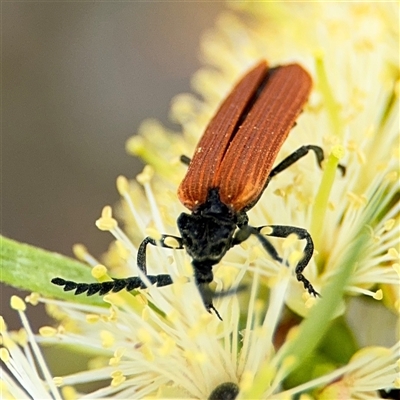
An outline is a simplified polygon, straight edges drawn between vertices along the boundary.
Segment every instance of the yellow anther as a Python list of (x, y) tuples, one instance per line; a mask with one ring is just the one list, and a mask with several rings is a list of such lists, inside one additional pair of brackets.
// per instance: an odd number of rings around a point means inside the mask
[(16, 339), (15, 339), (20, 346), (24, 346), (27, 345), (28, 341), (28, 337), (27, 333), (25, 329), (21, 328), (17, 333), (16, 335)]
[(396, 272), (398, 275), (399, 277), (400, 275), (400, 264), (398, 263), (394, 263), (393, 262), (392, 267)]
[(102, 330), (100, 333), (101, 343), (102, 341), (102, 346), (105, 348), (109, 348), (113, 346), (114, 345), (115, 339), (114, 335), (110, 332), (105, 330)]
[(388, 255), (395, 259), (399, 259), (399, 254), (396, 248), (390, 248), (388, 251)]
[(8, 350), (3, 347), (3, 348), (0, 349), (0, 360), (4, 362), (5, 363), (9, 362), (10, 358), (10, 354), (9, 354)]
[(149, 226), (145, 231), (147, 236), (149, 236), (154, 239), (157, 240), (161, 240), (162, 236), (162, 234), (155, 228), (151, 226)]
[(11, 308), (18, 311), (25, 311), (26, 309), (26, 304), (20, 297), (13, 295), (11, 298), (10, 305), (11, 303)]
[(145, 141), (144, 141), (143, 137), (139, 136), (136, 135), (128, 139), (125, 146), (127, 151), (128, 152), (135, 155), (140, 155), (144, 149), (145, 145)]
[(3, 317), (4, 316), (0, 316), (0, 333), (6, 332), (7, 330), (7, 326)]
[(400, 388), (400, 378), (398, 377), (397, 376), (394, 382), (394, 386), (397, 390), (398, 389)]
[(131, 254), (130, 250), (127, 249), (123, 243), (117, 240), (116, 242), (115, 240), (115, 246), (117, 250), (118, 256), (125, 260), (128, 259), (129, 255)]
[(116, 370), (112, 372), (110, 376), (113, 378), (114, 378), (118, 377), (123, 376), (123, 372), (120, 370)]
[(367, 204), (367, 197), (366, 199), (365, 195), (358, 195), (352, 192), (347, 192), (346, 196), (347, 196), (352, 203), (354, 207), (359, 208)]
[(111, 384), (112, 387), (114, 387), (118, 386), (123, 383), (126, 379), (126, 377), (124, 376), (119, 376), (117, 377), (112, 379)]
[(64, 386), (61, 390), (62, 394), (62, 398), (66, 400), (76, 400), (78, 397), (77, 393), (74, 387), (70, 386)]
[(112, 218), (112, 207), (110, 206), (104, 206), (102, 210), (101, 217), (102, 218)]
[(117, 221), (113, 218), (112, 217), (112, 208), (109, 206), (105, 206), (102, 211), (102, 213), (101, 218), (100, 218), (96, 221), (96, 225), (100, 230), (105, 231), (110, 231), (116, 228), (118, 225)]
[(125, 196), (128, 192), (129, 188), (129, 183), (126, 177), (121, 175), (117, 177), (116, 183), (117, 189), (119, 193), (121, 196)]
[(100, 320), (100, 316), (96, 314), (87, 314), (85, 318), (86, 320), (86, 322), (91, 323), (95, 323), (99, 321)]
[(164, 241), (164, 242), (167, 246), (172, 248), (176, 248), (180, 247), (180, 245), (178, 241), (175, 238), (171, 237), (167, 237)]
[(111, 366), (115, 366), (119, 365), (120, 361), (121, 361), (120, 357), (111, 357), (109, 361), (109, 365)]
[(376, 291), (376, 292), (373, 296), (374, 299), (377, 300), (382, 300), (383, 296), (383, 291), (380, 289)]
[(394, 227), (395, 223), (395, 219), (390, 219), (388, 220), (384, 223), (384, 227), (385, 231), (389, 231)]
[(31, 294), (25, 297), (25, 302), (29, 303), (34, 306), (36, 306), (39, 302), (40, 297), (39, 293), (33, 292)]
[(49, 326), (44, 326), (40, 328), (39, 329), (39, 334), (44, 337), (51, 337), (56, 336), (57, 332), (57, 329), (54, 328)]
[(81, 244), (77, 243), (79, 244), (74, 244), (72, 248), (74, 254), (76, 258), (82, 261), (85, 261), (85, 259), (88, 253), (87, 248), (82, 244)]
[(154, 175), (154, 170), (151, 166), (147, 165), (146, 165), (143, 170), (142, 173), (138, 174), (136, 178), (139, 183), (143, 185), (149, 183)]

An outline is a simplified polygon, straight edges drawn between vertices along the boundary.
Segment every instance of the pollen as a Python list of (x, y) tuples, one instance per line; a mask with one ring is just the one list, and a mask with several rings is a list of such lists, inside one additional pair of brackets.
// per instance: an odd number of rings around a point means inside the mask
[(115, 240), (115, 245), (117, 252), (118, 256), (124, 260), (127, 260), (131, 253), (127, 248), (121, 241), (117, 240), (116, 242)]
[(109, 364), (110, 366), (114, 366), (114, 367), (119, 365), (121, 360), (121, 358), (119, 357), (112, 357), (111, 359), (110, 357)]
[(5, 322), (3, 317), (1, 315), (0, 317), (0, 333), (6, 332), (7, 330), (7, 326)]
[(136, 180), (142, 185), (144, 185), (150, 183), (151, 180), (154, 175), (154, 169), (150, 165), (146, 165), (141, 173), (137, 175)]
[(102, 211), (102, 213), (101, 218), (96, 221), (96, 226), (102, 231), (110, 231), (115, 229), (118, 225), (117, 221), (113, 218), (112, 217), (112, 208), (109, 206), (105, 206)]
[(123, 372), (120, 370), (116, 370), (112, 372), (110, 376), (113, 378), (117, 378), (118, 377), (123, 376)]
[(114, 387), (121, 385), (124, 381), (125, 383), (126, 377), (122, 375), (118, 375), (114, 377), (113, 378), (111, 382), (111, 386)]
[(121, 175), (117, 177), (116, 183), (117, 189), (120, 195), (123, 197), (128, 194), (129, 187), (129, 183), (126, 177)]
[(148, 226), (150, 227), (146, 228), (146, 234), (152, 238), (158, 241), (161, 240), (162, 236), (162, 235), (158, 229), (157, 229), (153, 226)]
[(76, 258), (82, 261), (85, 261), (88, 253), (87, 248), (82, 244), (74, 244), (72, 248), (72, 250)]
[(141, 351), (146, 360), (151, 362), (155, 360), (155, 357), (153, 352), (148, 346), (144, 345), (141, 347)]
[(394, 227), (395, 223), (395, 219), (390, 219), (386, 221), (385, 220), (384, 227), (385, 231), (389, 231)]
[(71, 386), (64, 386), (62, 389), (62, 391), (63, 399), (68, 400), (76, 400), (78, 397), (76, 390)]
[(126, 150), (130, 153), (139, 156), (142, 154), (145, 148), (145, 140), (140, 136), (135, 135), (137, 136), (134, 136), (129, 139), (128, 140), (126, 144)]
[(48, 326), (44, 326), (40, 328), (39, 329), (39, 334), (43, 337), (53, 337), (57, 335), (57, 331), (55, 328)]
[(86, 322), (87, 322), (91, 324), (96, 323), (100, 320), (100, 316), (96, 314), (88, 314), (85, 316)]
[(355, 208), (357, 209), (362, 207), (366, 205), (367, 203), (367, 199), (365, 195), (358, 195), (354, 193), (349, 191), (346, 195), (347, 197)]
[(120, 362), (122, 357), (125, 353), (126, 352), (126, 348), (122, 347), (118, 347), (114, 353), (114, 357), (110, 358), (109, 365), (112, 366), (117, 366)]
[(21, 328), (16, 334), (15, 339), (16, 342), (22, 347), (27, 345), (28, 341), (28, 335), (25, 329)]
[(39, 293), (35, 292), (32, 292), (31, 294), (25, 297), (25, 302), (26, 302), (34, 306), (38, 305), (40, 297)]
[(170, 237), (167, 237), (164, 242), (168, 247), (174, 248), (178, 248), (180, 246), (178, 241), (174, 238)]
[(115, 342), (115, 338), (113, 334), (111, 332), (104, 330), (103, 329), (100, 333), (101, 343), (104, 348), (109, 348), (113, 346)]
[(399, 253), (396, 248), (393, 247), (388, 250), (388, 255), (395, 259), (399, 259)]
[(11, 297), (11, 302), (10, 302), (12, 310), (13, 309), (19, 311), (25, 311), (26, 309), (26, 305), (24, 301), (19, 297), (14, 295), (14, 296)]
[(1, 348), (0, 351), (0, 360), (5, 363), (8, 363), (10, 360), (10, 355), (7, 349), (3, 348)]

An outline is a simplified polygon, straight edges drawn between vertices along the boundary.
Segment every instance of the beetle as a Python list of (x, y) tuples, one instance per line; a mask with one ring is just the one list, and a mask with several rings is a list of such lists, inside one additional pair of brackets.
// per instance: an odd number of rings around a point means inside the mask
[[(161, 287), (174, 283), (168, 274), (147, 275), (146, 258), (146, 248), (148, 244), (168, 248), (185, 249), (191, 257), (195, 281), (207, 311), (213, 310), (220, 317), (212, 302), (214, 295), (208, 286), (213, 280), (213, 266), (219, 262), (229, 249), (241, 243), (253, 235), (258, 239), (265, 250), (275, 261), (284, 262), (266, 236), (284, 238), (295, 233), (299, 239), (306, 241), (302, 256), (295, 268), (296, 277), (311, 295), (318, 296), (317, 292), (303, 273), (311, 258), (314, 250), (313, 240), (306, 229), (292, 226), (270, 225), (255, 227), (249, 225), (247, 213), (258, 201), (272, 178), (312, 151), (320, 167), (324, 157), (322, 147), (305, 144), (274, 167), (274, 161), (309, 96), (312, 86), (312, 78), (298, 63), (268, 68), (266, 61), (261, 61), (242, 77), (224, 101), (206, 129), (196, 148), (192, 159), (182, 155), (181, 161), (188, 165), (188, 170), (178, 189), (178, 198), (192, 213), (182, 213), (176, 221), (181, 237), (163, 234), (158, 241), (148, 236), (143, 240), (137, 252), (137, 265), (151, 283)], [(51, 282), (64, 287), (64, 291), (75, 290), (75, 294), (86, 292), (88, 296), (97, 293), (101, 295), (126, 289), (145, 288), (146, 284), (137, 276), (100, 283), (86, 284), (55, 278)], [(167, 238), (174, 238), (178, 246), (172, 247), (166, 243)], [(269, 233), (263, 235), (260, 230), (269, 226)]]

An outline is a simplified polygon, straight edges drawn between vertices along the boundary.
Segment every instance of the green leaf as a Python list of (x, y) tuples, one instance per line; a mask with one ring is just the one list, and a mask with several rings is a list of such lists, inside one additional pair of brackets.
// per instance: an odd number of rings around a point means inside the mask
[(30, 291), (37, 292), (44, 296), (88, 304), (97, 305), (105, 305), (101, 297), (98, 296), (88, 297), (84, 295), (80, 296), (74, 296), (73, 292), (64, 292), (62, 288), (51, 283), (51, 279), (58, 276), (68, 280), (72, 280), (78, 282), (94, 282), (90, 268), (86, 265), (78, 261), (62, 255), (25, 244), (0, 236), (0, 281), (19, 289)]

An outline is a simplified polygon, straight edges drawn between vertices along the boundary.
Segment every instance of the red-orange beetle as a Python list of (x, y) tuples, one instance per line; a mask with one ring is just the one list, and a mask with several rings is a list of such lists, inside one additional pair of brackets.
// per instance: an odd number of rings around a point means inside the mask
[[(312, 295), (318, 294), (302, 273), (312, 256), (314, 247), (311, 236), (305, 229), (291, 226), (270, 225), (270, 233), (266, 235), (259, 233), (265, 226), (255, 227), (248, 224), (247, 211), (255, 205), (266, 188), (271, 178), (307, 154), (312, 149), (320, 166), (324, 156), (321, 148), (313, 145), (303, 146), (273, 168), (276, 157), (308, 98), (312, 85), (311, 77), (299, 64), (292, 64), (269, 69), (266, 62), (262, 61), (244, 75), (221, 105), (199, 142), (191, 160), (183, 156), (182, 161), (190, 166), (178, 190), (178, 198), (192, 213), (182, 213), (176, 222), (182, 237), (163, 235), (159, 242), (147, 236), (140, 245), (137, 256), (137, 264), (153, 285), (164, 286), (173, 283), (170, 275), (147, 275), (146, 260), (146, 246), (150, 244), (170, 248), (164, 241), (170, 236), (177, 240), (178, 249), (185, 249), (191, 257), (195, 280), (207, 310), (215, 309), (212, 302), (213, 295), (208, 285), (213, 279), (212, 267), (219, 262), (230, 248), (244, 241), (251, 235), (255, 235), (269, 255), (275, 260), (282, 262), (281, 258), (266, 236), (284, 238), (293, 233), (306, 241), (303, 256), (295, 268), (297, 278)], [(104, 294), (110, 291), (116, 292), (123, 289), (130, 290), (147, 287), (138, 276), (124, 279), (118, 279), (108, 282), (91, 284), (77, 283), (54, 277), (52, 282), (78, 294), (85, 292), (89, 295), (97, 293)]]

